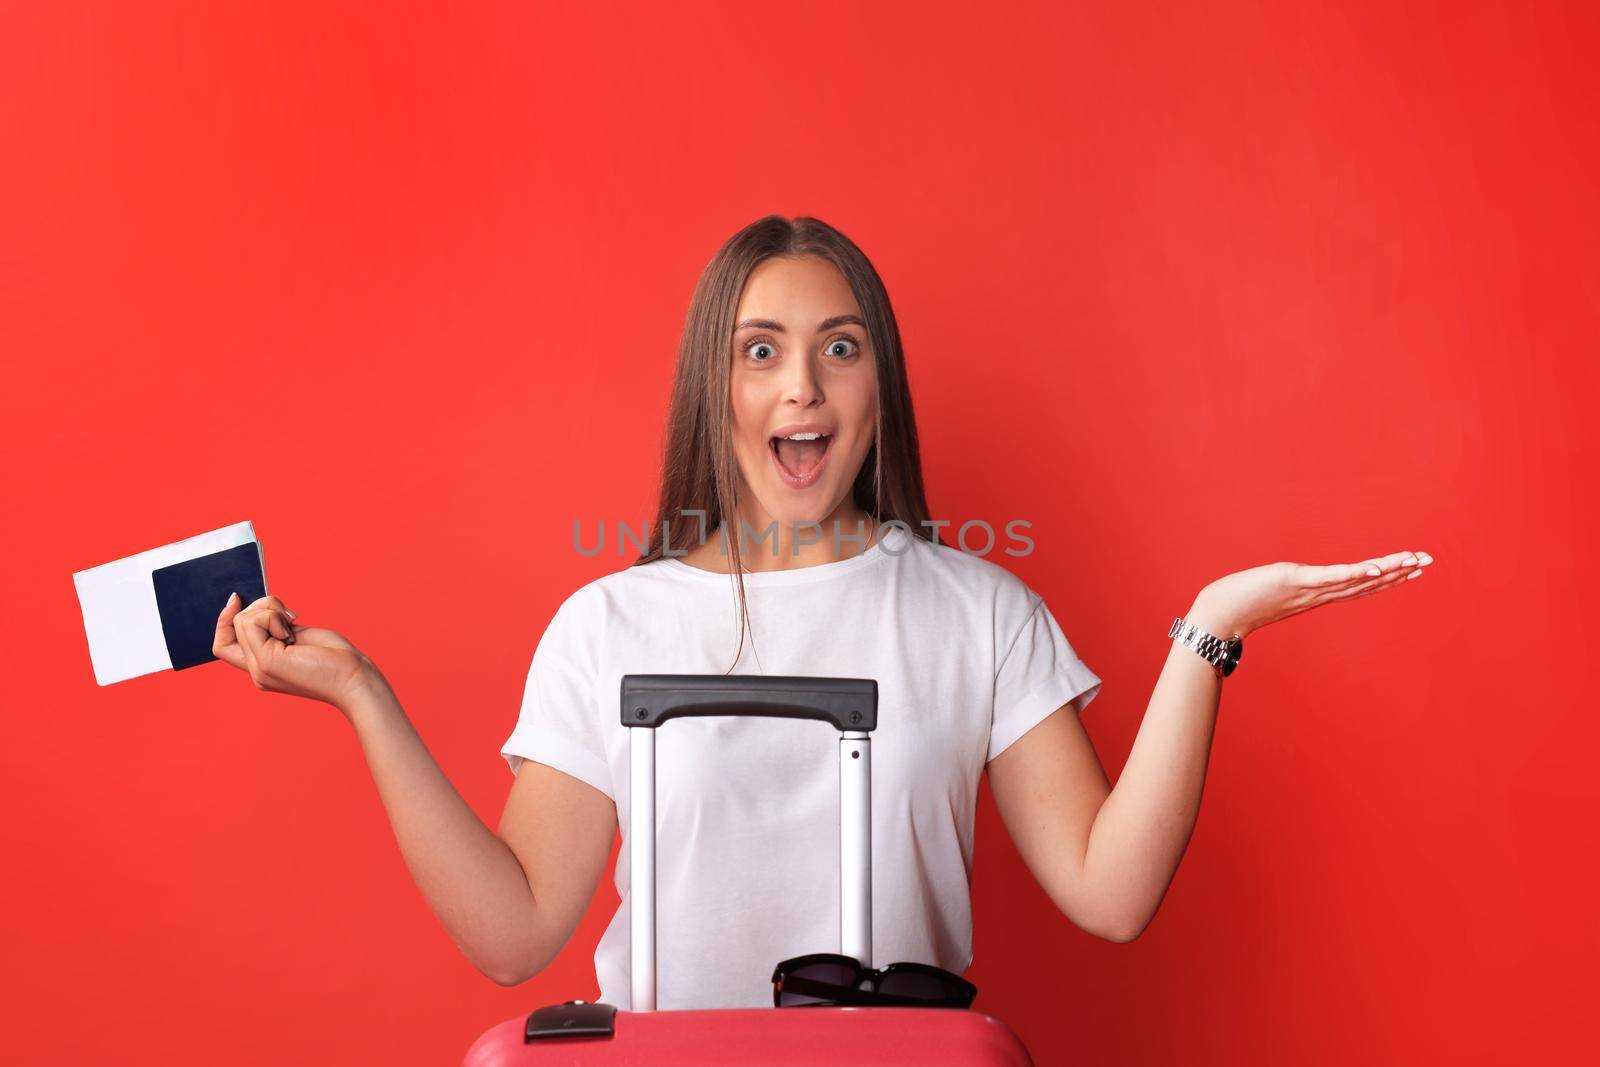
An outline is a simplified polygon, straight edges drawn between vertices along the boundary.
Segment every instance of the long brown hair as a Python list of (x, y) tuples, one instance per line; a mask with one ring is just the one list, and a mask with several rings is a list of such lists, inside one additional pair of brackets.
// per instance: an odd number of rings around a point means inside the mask
[(656, 523), (650, 532), (649, 549), (634, 562), (635, 567), (664, 557), (669, 535), (673, 552), (696, 545), (702, 526), (693, 512), (702, 512), (707, 536), (723, 523), (741, 614), (740, 655), (748, 618), (740, 550), (738, 472), (731, 439), (731, 385), (732, 342), (738, 302), (751, 272), (764, 260), (777, 256), (822, 258), (834, 264), (846, 278), (863, 315), (874, 356), (878, 384), (875, 439), (851, 488), (854, 503), (874, 520), (874, 529), (894, 519), (906, 524), (913, 535), (937, 542), (924, 522), (928, 517), (913, 410), (898, 327), (885, 286), (864, 253), (841, 232), (816, 218), (767, 215), (731, 235), (707, 264), (696, 285), (682, 332), (666, 432)]

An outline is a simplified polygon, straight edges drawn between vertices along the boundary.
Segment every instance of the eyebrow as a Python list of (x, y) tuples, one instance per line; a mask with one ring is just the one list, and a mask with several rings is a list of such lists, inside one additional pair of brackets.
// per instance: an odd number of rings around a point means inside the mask
[[(831, 317), (823, 321), (817, 328), (817, 332), (821, 332), (843, 325), (852, 324), (865, 328), (865, 324), (860, 317), (852, 314), (846, 314)], [(775, 332), (784, 333), (785, 329), (782, 324), (772, 320), (753, 318), (742, 320), (736, 324), (735, 330), (750, 328), (767, 329)]]

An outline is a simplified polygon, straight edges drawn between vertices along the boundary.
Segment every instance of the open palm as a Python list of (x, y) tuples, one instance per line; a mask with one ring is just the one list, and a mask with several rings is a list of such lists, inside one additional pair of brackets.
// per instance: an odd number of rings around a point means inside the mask
[(1266, 625), (1322, 605), (1361, 598), (1394, 587), (1420, 576), (1433, 559), (1427, 552), (1402, 551), (1349, 564), (1320, 565), (1282, 562), (1265, 565), (1225, 576), (1207, 586), (1201, 596), (1211, 613), (1230, 622), (1231, 632), (1243, 636)]

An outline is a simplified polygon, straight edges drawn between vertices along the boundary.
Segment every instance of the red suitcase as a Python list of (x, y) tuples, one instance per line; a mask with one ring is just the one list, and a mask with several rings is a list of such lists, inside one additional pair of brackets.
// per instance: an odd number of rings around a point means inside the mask
[(584, 1066), (692, 1064), (704, 1067), (785, 1067), (847, 1063), (1031, 1067), (1032, 1060), (1016, 1035), (1001, 1021), (972, 1010), (951, 1008), (826, 1006), (655, 1011), (655, 729), (668, 719), (688, 716), (737, 715), (819, 719), (840, 730), (841, 844), (841, 951), (871, 969), (870, 731), (876, 727), (877, 687), (875, 680), (783, 676), (627, 675), (621, 683), (621, 722), (630, 729), (632, 910), (631, 1012), (575, 1000), (503, 1022), (483, 1034), (466, 1054), (465, 1067), (561, 1064)]

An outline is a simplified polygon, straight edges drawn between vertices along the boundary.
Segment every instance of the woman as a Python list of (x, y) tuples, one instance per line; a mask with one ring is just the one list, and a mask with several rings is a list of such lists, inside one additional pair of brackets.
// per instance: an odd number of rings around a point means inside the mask
[[(1032, 874), (1065, 915), (1086, 931), (1120, 943), (1137, 937), (1155, 913), (1186, 847), (1198, 810), (1224, 671), (1175, 638), (1124, 771), (1113, 790), (1078, 717), (1101, 688), (1038, 595), (996, 562), (940, 543), (927, 513), (912, 408), (897, 327), (884, 287), (865, 256), (841, 233), (815, 219), (768, 216), (739, 231), (719, 250), (698, 282), (681, 341), (658, 513), (647, 550), (633, 565), (583, 586), (559, 607), (534, 652), (518, 723), (501, 751), (516, 775), (497, 833), (481, 822), (437, 768), (377, 667), (335, 631), (302, 626), (275, 596), (222, 610), (214, 651), (265, 689), (321, 699), (341, 709), (356, 730), (410, 871), (472, 964), (505, 986), (541, 972), (571, 936), (602, 874), (616, 829), (628, 837), (628, 742), (616, 701), (622, 674), (743, 672), (876, 678), (881, 697), (873, 770), (873, 962), (920, 961), (961, 973), (971, 962), (970, 876), (978, 776), (987, 770), (1000, 815)], [(837, 734), (815, 721), (712, 718), (677, 720), (658, 736), (658, 1009), (771, 1005), (771, 970), (779, 960), (839, 946)], [(1359, 563), (1323, 566), (1277, 563), (1226, 576), (1201, 590), (1183, 620), (1223, 642), (1321, 604), (1356, 599), (1419, 575), (1430, 557), (1403, 552)], [(594, 957), (603, 1002), (629, 1008), (628, 848), (615, 871), (622, 902)]]

